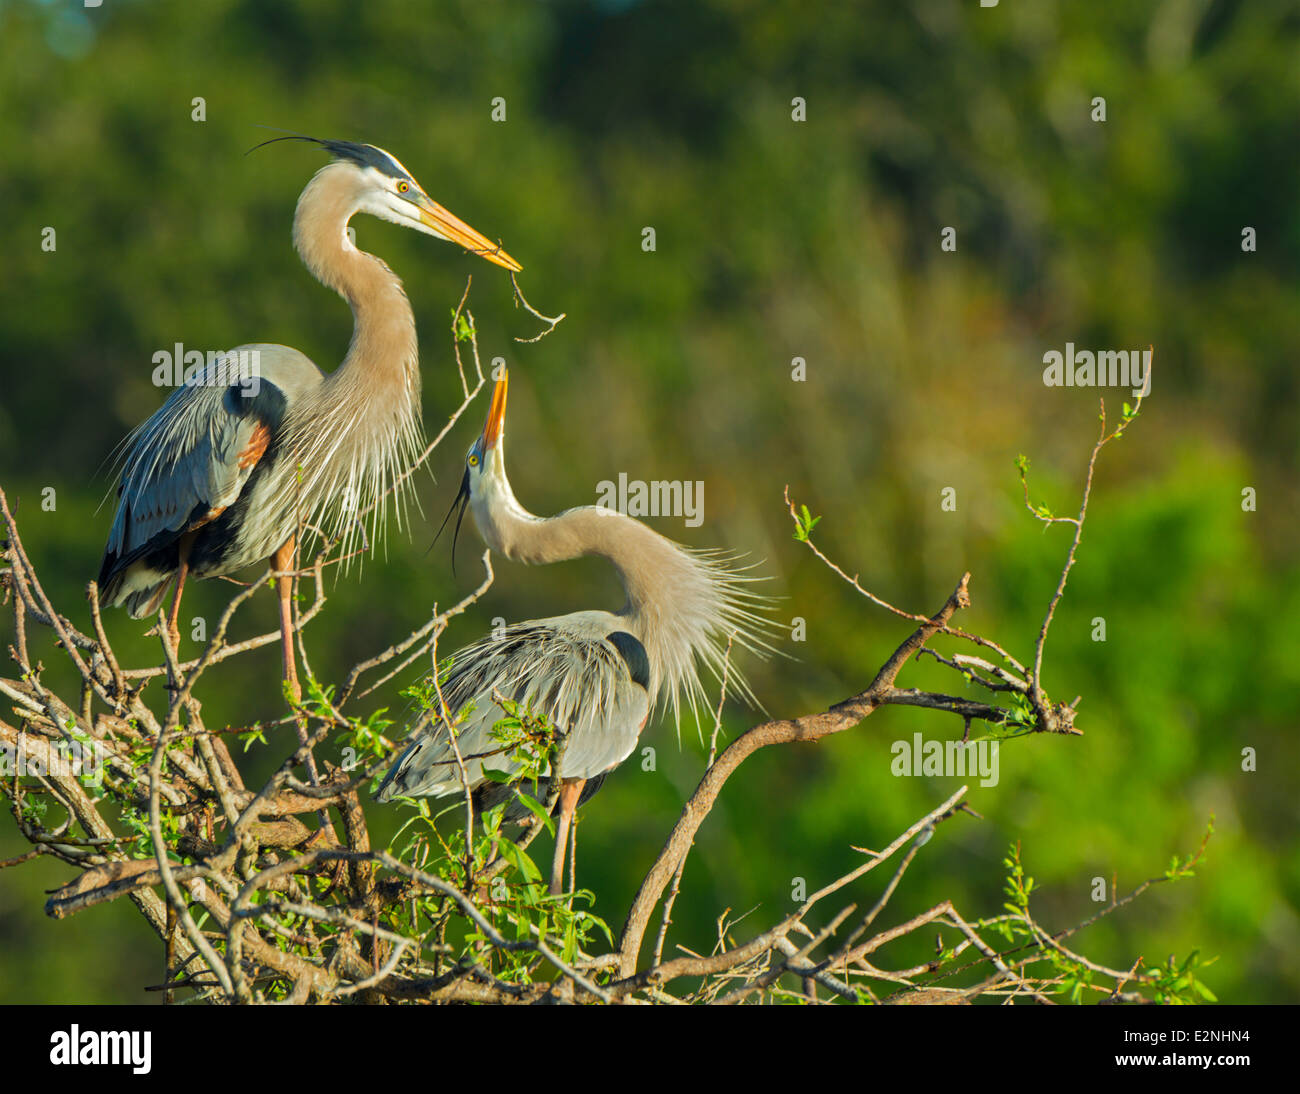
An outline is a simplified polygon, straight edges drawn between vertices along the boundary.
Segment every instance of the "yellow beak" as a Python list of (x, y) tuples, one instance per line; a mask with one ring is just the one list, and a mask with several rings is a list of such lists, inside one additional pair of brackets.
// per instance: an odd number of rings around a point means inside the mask
[(484, 452), (495, 446), (499, 439), (503, 428), (506, 405), (508, 377), (507, 371), (503, 367), (500, 378), (495, 384), (485, 426), (481, 437), (481, 441)]
[(436, 202), (422, 194), (418, 202), (420, 219), (424, 225), (445, 238), (497, 265), (513, 272), (519, 272), (523, 267), (497, 244), (493, 243), (480, 233), (462, 221)]

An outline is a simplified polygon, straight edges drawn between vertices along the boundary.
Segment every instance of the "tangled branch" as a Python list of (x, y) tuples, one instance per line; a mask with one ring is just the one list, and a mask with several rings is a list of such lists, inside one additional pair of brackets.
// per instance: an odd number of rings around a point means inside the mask
[[(128, 667), (111, 647), (94, 583), (88, 584), (89, 634), (51, 602), (23, 545), (14, 511), (0, 490), (5, 536), (0, 582), (15, 625), (9, 654), (18, 674), (0, 679), (9, 712), (0, 720), (1, 791), (30, 851), (0, 863), (3, 870), (53, 856), (74, 873), (46, 902), (46, 913), (59, 920), (126, 897), (163, 941), (165, 972), (159, 991), (203, 1001), (639, 1002), (870, 1001), (890, 1003), (1081, 999), (1128, 1001), (1208, 994), (1193, 967), (1109, 968), (1064, 946), (1069, 936), (1129, 903), (1153, 884), (1190, 876), (1205, 847), (1077, 926), (1051, 932), (1030, 913), (1031, 882), (1015, 847), (1007, 857), (1008, 911), (989, 918), (967, 918), (946, 900), (885, 929), (878, 925), (916, 856), (959, 814), (971, 815), (964, 786), (875, 851), (853, 851), (854, 859), (792, 910), (738, 941), (741, 921), (722, 914), (713, 951), (664, 953), (690, 850), (728, 782), (759, 749), (815, 741), (853, 728), (885, 706), (920, 706), (960, 717), (965, 741), (975, 720), (1005, 737), (1031, 733), (1078, 735), (1074, 702), (1054, 703), (1040, 685), (1045, 641), (1080, 544), (1098, 454), (1137, 417), (1136, 405), (1108, 433), (1103, 405), (1101, 435), (1091, 453), (1078, 517), (1058, 518), (1025, 501), (1040, 521), (1073, 524), (1074, 535), (1031, 654), (1022, 662), (994, 640), (959, 629), (953, 621), (970, 603), (970, 574), (963, 574), (943, 604), (929, 616), (901, 610), (865, 588), (818, 549), (810, 534), (818, 520), (786, 498), (797, 540), (870, 603), (914, 624), (862, 690), (818, 713), (757, 724), (719, 751), (730, 646), (705, 769), (630, 906), (619, 939), (585, 906), (592, 894), (551, 896), (527, 849), (550, 824), (555, 791), (517, 833), (506, 831), (500, 810), (477, 811), (460, 754), (464, 823), (444, 832), (428, 801), (418, 801), (388, 849), (373, 848), (360, 794), (395, 755), (382, 710), (358, 715), (357, 705), (418, 661), (431, 660), (436, 671), (407, 691), (429, 720), (457, 723), (442, 699), (436, 649), (449, 621), (474, 605), (494, 580), (488, 553), (479, 587), (348, 670), (337, 687), (316, 680), (308, 661), (310, 625), (328, 604), (322, 571), (338, 560), (338, 541), (327, 541), (295, 576), (313, 582), (312, 601), (294, 618), (307, 689), (303, 702), (252, 727), (209, 727), (203, 719), (200, 686), (211, 667), (276, 641), (277, 633), (233, 638), (240, 611), (265, 582), (254, 582), (232, 596), (200, 656), (182, 662), (160, 627), (161, 662)], [(467, 288), (452, 317), (453, 343), (464, 399), (415, 465), (425, 463), (485, 384)], [(266, 727), (295, 724), (298, 741), (259, 788), (248, 787), (227, 743), (233, 736), (264, 747)], [(924, 654), (989, 694), (980, 700), (900, 686), (907, 664)], [(557, 762), (555, 732), (497, 697), (511, 715), (501, 749), (528, 749), (538, 765)], [(46, 684), (32, 645), (38, 635), (50, 637), (77, 672), (77, 695), (61, 695)], [(939, 952), (922, 965), (891, 968), (881, 951), (922, 929), (940, 931)], [(861, 895), (837, 908), (831, 899), (849, 891), (865, 893), (886, 864), (893, 869), (864, 908)], [(351, 752), (355, 762), (318, 764), (316, 750), (326, 740)], [(649, 962), (642, 964), (643, 939), (657, 911), (661, 919)], [(984, 652), (935, 650), (940, 638)]]

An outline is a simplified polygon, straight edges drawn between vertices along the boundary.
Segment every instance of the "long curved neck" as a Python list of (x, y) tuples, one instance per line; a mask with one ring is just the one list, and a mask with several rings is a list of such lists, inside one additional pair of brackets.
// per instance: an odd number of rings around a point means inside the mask
[[(591, 506), (571, 509), (549, 518), (539, 518), (520, 506), (502, 472), (474, 507), (475, 523), (489, 547), (508, 558), (527, 564), (547, 564), (588, 556), (604, 557), (615, 567), (628, 599), (620, 613), (628, 628), (646, 647), (651, 667), (651, 695), (657, 702), (670, 706), (678, 719), (682, 694), (693, 709), (706, 698), (698, 670), (704, 666), (716, 675), (721, 674), (728, 634), (734, 634), (738, 644), (751, 649), (766, 647), (763, 621), (750, 611), (757, 599), (743, 589), (744, 580), (715, 560), (683, 548), (630, 517), (613, 510)], [(733, 668), (731, 677), (742, 694), (751, 694), (742, 677)]]
[[(381, 259), (357, 249), (347, 235), (348, 220), (359, 210), (359, 187), (349, 168), (334, 164), (321, 169), (303, 190), (296, 209), (293, 235), (295, 247), (311, 274), (349, 301), (355, 319), (352, 340), (343, 362), (289, 412), (285, 432), (303, 477), (301, 495), (311, 509), (333, 506), (333, 532), (343, 535), (345, 556), (359, 532), (358, 514), (370, 511), (372, 528), (382, 527), (390, 488), (406, 471), (423, 446), (417, 340), (413, 313), (400, 281)], [(400, 522), (410, 482), (395, 497)]]
[(659, 614), (682, 588), (670, 579), (692, 571), (694, 561), (686, 551), (644, 525), (616, 511), (589, 506), (571, 509), (546, 519), (529, 513), (516, 503), (497, 514), (493, 524), (495, 543), (489, 544), (509, 559), (531, 565), (555, 563), (593, 555), (607, 559), (616, 569), (628, 600), (621, 613), (637, 624)]
[(348, 222), (358, 210), (355, 190), (347, 184), (347, 176), (331, 174), (332, 166), (318, 172), (301, 194), (295, 213), (293, 237), (295, 248), (311, 273), (323, 284), (340, 294), (350, 304), (354, 318), (353, 336), (347, 355), (330, 380), (355, 371), (365, 373), (378, 384), (394, 383), (419, 385), (418, 350), (413, 312), (400, 280), (382, 260), (355, 247), (347, 235)]

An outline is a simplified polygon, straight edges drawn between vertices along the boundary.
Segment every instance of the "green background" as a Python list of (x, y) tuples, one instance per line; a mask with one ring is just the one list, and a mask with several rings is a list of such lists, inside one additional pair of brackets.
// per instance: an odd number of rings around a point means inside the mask
[[(1135, 429), (1102, 457), (1082, 549), (1048, 644), (1044, 685), (1058, 701), (1080, 694), (1081, 738), (1031, 737), (1003, 747), (999, 786), (969, 795), (984, 821), (957, 817), (919, 855), (882, 926), (950, 897), (968, 919), (998, 911), (1004, 849), (1021, 840), (1042, 923), (1057, 930), (1092, 915), (1092, 878), (1117, 876), (1123, 892), (1196, 846), (1211, 812), (1219, 827), (1197, 879), (1157, 890), (1071, 943), (1104, 964), (1219, 954), (1205, 978), (1224, 1002), (1298, 999), (1300, 855), (1295, 841), (1300, 584), (1296, 552), (1300, 243), (1295, 6), (1282, 0), (962, 3), (412, 3), (401, 0), (0, 2), (0, 477), (47, 590), (80, 624), (111, 514), (105, 457), (163, 398), (149, 380), (156, 350), (281, 341), (334, 368), (351, 334), (349, 309), (306, 275), (288, 241), (294, 200), (323, 155), (291, 142), (243, 156), (270, 126), (381, 145), (402, 160), (433, 196), (524, 262), (521, 284), (539, 310), (569, 317), (538, 345), (502, 271), (440, 243), (361, 216), (356, 233), (406, 280), (422, 340), (426, 428), (436, 431), (460, 399), (446, 323), (470, 273), (483, 351), (511, 364), (510, 474), (521, 502), (542, 515), (591, 501), (604, 478), (704, 480), (705, 524), (651, 521), (683, 543), (741, 549), (761, 561), (782, 620), (805, 618), (808, 637), (780, 661), (742, 664), (773, 715), (812, 713), (860, 690), (909, 628), (856, 596), (791, 539), (782, 488), (821, 515), (818, 544), (876, 593), (912, 611), (934, 611), (968, 568), (974, 605), (961, 622), (1027, 657), (1068, 541), (1065, 527), (1044, 531), (1023, 509), (1013, 458), (1029, 455), (1036, 500), (1073, 514), (1097, 424), (1097, 390), (1044, 387), (1041, 356), (1050, 349), (1157, 347), (1153, 392)], [(960, 780), (891, 777), (892, 741), (961, 734), (955, 718), (897, 707), (821, 744), (760, 752), (732, 780), (690, 858), (671, 941), (706, 949), (727, 907), (756, 930), (791, 908), (793, 878), (818, 888), (949, 795)], [(43, 891), (68, 881), (70, 868), (49, 860), (0, 872), (0, 1002), (154, 1001), (162, 948), (126, 900), (57, 923), (42, 916)], [(344, 583), (307, 635), (315, 666), (329, 679), (404, 634), (478, 581), (473, 537), (454, 579), (445, 545), (426, 553), (487, 403), (480, 401), (418, 480), (422, 514)], [(615, 928), (702, 768), (703, 750), (693, 725), (649, 727), (658, 770), (627, 764), (583, 812), (578, 870)], [(609, 570), (589, 560), (535, 571), (501, 562), (491, 592), (449, 631), (446, 650), (508, 620), (622, 603)], [(243, 724), (275, 708), (278, 657), (272, 646), (210, 672), (203, 701), (208, 722)], [(107, 620), (120, 655), (143, 664), (158, 648), (120, 611)], [(214, 618), (231, 587), (210, 581), (187, 589), (186, 613)], [(904, 670), (903, 686), (957, 687), (930, 661)], [(241, 634), (273, 624), (270, 593), (246, 609)], [(924, 959), (930, 939), (880, 955), (887, 968)], [(9, 820), (0, 820), (0, 858), (25, 848)], [(282, 756), (283, 738), (246, 760), (255, 773)], [(67, 681), (58, 651), (45, 645), (49, 682)], [(392, 830), (395, 807), (370, 807), (376, 832)], [(957, 252), (939, 250), (944, 226), (957, 228)], [(1258, 251), (1242, 253), (1242, 227), (1257, 230)], [(372, 705), (402, 709), (395, 684)], [(1106, 122), (1090, 120), (1094, 95), (1106, 97)], [(732, 736), (754, 719), (731, 709)]]

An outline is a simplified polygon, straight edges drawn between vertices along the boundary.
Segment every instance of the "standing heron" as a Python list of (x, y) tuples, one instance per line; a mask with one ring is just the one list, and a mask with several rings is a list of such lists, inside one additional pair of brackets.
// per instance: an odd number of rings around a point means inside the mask
[(302, 352), (278, 344), (243, 345), (189, 377), (127, 441), (116, 512), (97, 581), (106, 604), (125, 605), (133, 619), (156, 613), (169, 586), (175, 587), (167, 624), (174, 647), (179, 641), (177, 622), (185, 579), (221, 576), (270, 559), (277, 574), (284, 673), (295, 697), (300, 697), (293, 646), (290, 601), (298, 528), (329, 509), (346, 553), (358, 529), (358, 515), (374, 509), (374, 525), (382, 523), (387, 494), (421, 451), (420, 381), (414, 316), (400, 280), (382, 260), (355, 247), (347, 231), (350, 218), (363, 212), (457, 244), (511, 271), (522, 267), (503, 250), (433, 201), (395, 157), (372, 145), (295, 136), (324, 147), (334, 159), (314, 175), (299, 197), (293, 224), (293, 246), (313, 276), (347, 300), (355, 316), (351, 344), (341, 366), (326, 376)]
[[(562, 739), (558, 765), (560, 808), (550, 883), (551, 893), (560, 892), (571, 821), (576, 807), (592, 795), (609, 772), (630, 755), (649, 716), (660, 707), (670, 707), (677, 722), (683, 696), (694, 712), (706, 698), (699, 666), (721, 678), (729, 640), (760, 655), (770, 651), (771, 624), (758, 614), (766, 600), (746, 588), (754, 580), (729, 567), (720, 553), (695, 551), (672, 542), (632, 518), (607, 508), (585, 505), (545, 519), (527, 512), (515, 498), (504, 468), (504, 423), (508, 378), (504, 372), (496, 383), (484, 431), (469, 449), (457, 503), (456, 532), (467, 506), (486, 545), (507, 558), (528, 564), (554, 563), (591, 555), (606, 558), (616, 569), (628, 599), (620, 612), (593, 610), (515, 624), (454, 654), (441, 691), (442, 703), (455, 721), (454, 746), (441, 718), (434, 714), (387, 773), (375, 796), (380, 802), (407, 796), (438, 797), (464, 792), (460, 763), (468, 786), (481, 810), (507, 801), (506, 820), (518, 821), (530, 815), (512, 787), (487, 778), (483, 768), (519, 773), (494, 734), (494, 725), (506, 715), (499, 700), (508, 700), (548, 719)], [(756, 702), (743, 676), (728, 668), (727, 679), (743, 699)]]

